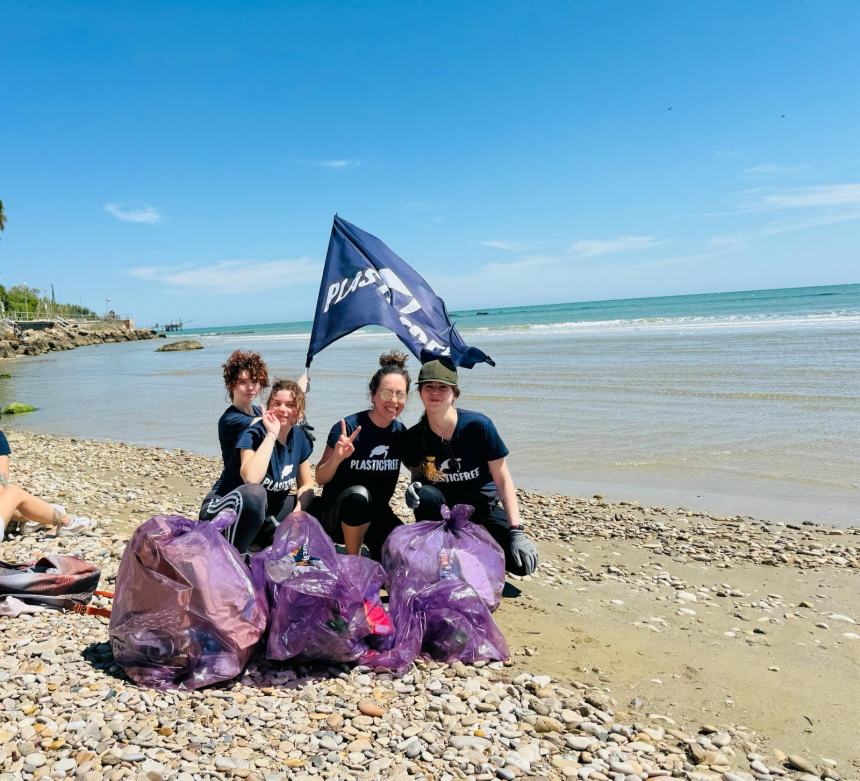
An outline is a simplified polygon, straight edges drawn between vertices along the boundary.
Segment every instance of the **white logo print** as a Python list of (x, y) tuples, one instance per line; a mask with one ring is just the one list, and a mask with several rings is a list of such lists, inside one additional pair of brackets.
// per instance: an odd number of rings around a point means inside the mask
[[(385, 299), (387, 303), (397, 309), (400, 322), (408, 329), (411, 336), (418, 341), (429, 351), (446, 356), (450, 355), (450, 347), (440, 343), (429, 336), (422, 328), (407, 317), (422, 309), (421, 303), (392, 269), (380, 268), (378, 271), (374, 269), (365, 269), (357, 271), (355, 275), (333, 283), (328, 288), (322, 312), (327, 313), (330, 307), (338, 304), (357, 290), (372, 284)], [(401, 306), (399, 301), (395, 304), (395, 293), (406, 298), (406, 303)]]
[(461, 463), (462, 459), (458, 458), (452, 458), (444, 460), (440, 467), (441, 471), (446, 472), (457, 471), (458, 473), (461, 469)]
[(389, 450), (389, 445), (379, 445), (371, 450), (368, 457), (371, 458), (377, 458), (375, 457), (386, 458)]
[(282, 469), (281, 478), (285, 477), (290, 473), (292, 469), (292, 465), (290, 464), (286, 464)]

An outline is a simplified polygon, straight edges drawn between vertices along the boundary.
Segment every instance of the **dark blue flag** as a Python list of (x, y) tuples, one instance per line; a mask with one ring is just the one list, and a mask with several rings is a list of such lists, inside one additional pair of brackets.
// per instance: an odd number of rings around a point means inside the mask
[(376, 324), (392, 330), (415, 356), (424, 359), (447, 356), (454, 365), (469, 368), (480, 362), (494, 363), (483, 351), (466, 345), (450, 321), (444, 302), (433, 291), (425, 280), (378, 238), (335, 216), (323, 273), (306, 364), (310, 366), (313, 356), (336, 340), (365, 325)]

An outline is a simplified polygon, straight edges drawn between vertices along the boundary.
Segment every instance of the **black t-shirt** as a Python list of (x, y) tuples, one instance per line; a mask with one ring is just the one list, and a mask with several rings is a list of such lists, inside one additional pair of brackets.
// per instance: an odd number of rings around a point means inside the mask
[[(304, 432), (297, 426), (292, 426), (285, 443), (275, 442), (266, 474), (260, 484), (267, 490), (267, 500), (269, 511), (275, 513), (282, 505), (287, 496), (296, 487), (299, 468), (310, 456), (312, 447)], [(248, 449), (256, 451), (266, 436), (266, 430), (262, 421), (258, 421), (240, 434), (228, 463), (217, 483), (219, 494), (223, 495), (245, 483), (240, 475), (241, 462), (241, 450)]]
[[(430, 429), (426, 422), (421, 421), (407, 430), (402, 460), (407, 467), (419, 469), (421, 473), (416, 479), (428, 485), (435, 485), (444, 495), (449, 506), (459, 503), (469, 504), (475, 507), (478, 514), (485, 512), (499, 498), (487, 463), (505, 457), (510, 453), (491, 420), (483, 414), (457, 408), (457, 422), (450, 441), (443, 440)], [(434, 459), (435, 467), (442, 477), (436, 481), (429, 479), (424, 470), (428, 455)]]
[[(373, 423), (367, 410), (345, 417), (347, 436), (351, 435), (359, 425), (361, 430), (353, 443), (355, 448), (354, 453), (339, 465), (333, 477), (323, 488), (322, 498), (325, 506), (329, 506), (345, 488), (355, 485), (363, 485), (369, 492), (374, 506), (387, 505), (395, 489), (401, 464), (401, 453), (406, 429), (400, 421), (395, 420), (388, 427), (380, 428)], [(326, 443), (333, 449), (342, 433), (340, 421), (332, 427)]]
[(218, 437), (224, 466), (226, 467), (229, 461), (237, 440), (242, 432), (251, 425), (254, 419), (262, 416), (262, 409), (256, 405), (252, 405), (253, 414), (249, 415), (231, 404), (223, 413), (218, 422)]

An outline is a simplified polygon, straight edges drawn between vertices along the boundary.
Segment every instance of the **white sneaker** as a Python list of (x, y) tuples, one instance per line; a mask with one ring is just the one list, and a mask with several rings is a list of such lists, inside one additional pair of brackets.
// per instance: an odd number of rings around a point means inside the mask
[(91, 519), (81, 516), (69, 515), (70, 519), (68, 523), (60, 527), (59, 532), (61, 536), (77, 533), (95, 525)]

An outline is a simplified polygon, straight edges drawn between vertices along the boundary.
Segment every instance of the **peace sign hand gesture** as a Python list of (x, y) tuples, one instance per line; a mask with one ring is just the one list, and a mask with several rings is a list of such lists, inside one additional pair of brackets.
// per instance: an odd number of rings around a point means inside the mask
[(358, 426), (352, 434), (347, 437), (347, 432), (345, 420), (341, 419), (341, 434), (334, 448), (335, 456), (340, 462), (352, 455), (355, 449), (354, 442), (362, 427)]

